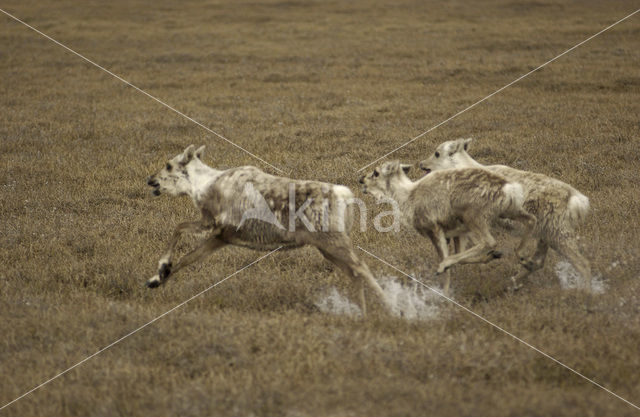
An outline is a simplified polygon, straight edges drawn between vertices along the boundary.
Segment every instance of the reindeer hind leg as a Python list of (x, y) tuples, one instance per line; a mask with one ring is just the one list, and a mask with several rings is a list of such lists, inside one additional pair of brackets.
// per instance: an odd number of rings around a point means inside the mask
[(523, 281), (527, 280), (530, 275), (544, 266), (549, 247), (547, 243), (540, 239), (537, 244), (536, 250), (531, 260), (525, 263), (521, 263), (523, 268), (517, 275), (510, 277), (513, 284), (513, 290), (519, 290), (524, 285)]
[(578, 248), (576, 237), (564, 238), (561, 243), (556, 248), (561, 255), (569, 260), (580, 276), (582, 280), (581, 286), (588, 292), (592, 293), (592, 281), (590, 265), (588, 261), (580, 252)]
[(371, 287), (388, 309), (391, 309), (392, 306), (387, 296), (374, 278), (366, 263), (359, 259), (351, 247), (350, 240), (347, 240), (336, 245), (330, 244), (317, 247), (324, 257), (336, 265), (352, 279), (352, 281), (359, 284), (359, 291), (361, 307), (363, 314), (366, 314), (366, 303), (364, 289), (365, 283)]

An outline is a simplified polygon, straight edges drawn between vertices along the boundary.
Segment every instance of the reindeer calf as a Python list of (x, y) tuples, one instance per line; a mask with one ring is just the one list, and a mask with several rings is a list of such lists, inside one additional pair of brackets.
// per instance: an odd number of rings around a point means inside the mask
[(521, 258), (521, 264), (526, 268), (513, 279), (517, 289), (520, 281), (531, 273), (543, 267), (549, 246), (568, 259), (583, 279), (583, 286), (587, 291), (591, 291), (591, 273), (588, 261), (581, 255), (578, 246), (577, 226), (583, 222), (589, 210), (589, 199), (574, 188), (561, 181), (542, 174), (518, 170), (504, 165), (483, 166), (472, 158), (466, 151), (473, 139), (469, 138), (444, 142), (437, 147), (435, 153), (420, 163), (420, 168), (429, 173), (433, 171), (461, 168), (481, 168), (500, 175), (511, 181), (515, 181), (523, 185), (525, 194), (523, 208), (537, 219), (533, 233), (537, 246), (532, 259)]
[[(301, 181), (270, 175), (254, 167), (246, 166), (221, 171), (208, 166), (201, 160), (204, 147), (197, 149), (192, 145), (167, 163), (164, 169), (148, 178), (148, 185), (153, 187), (155, 196), (165, 193), (175, 196), (188, 195), (201, 213), (201, 220), (180, 224), (175, 231), (166, 251), (159, 261), (157, 274), (146, 282), (149, 287), (157, 287), (182, 268), (204, 258), (214, 251), (226, 245), (235, 245), (260, 250), (272, 250), (279, 247), (294, 248), (306, 245), (316, 246), (325, 258), (334, 263), (352, 279), (360, 282), (360, 304), (365, 314), (364, 283), (368, 284), (386, 305), (390, 306), (385, 294), (373, 277), (368, 267), (355, 253), (348, 233), (353, 223), (353, 208), (348, 204), (353, 195), (347, 187), (314, 181)], [(208, 233), (208, 237), (201, 241), (198, 247), (174, 264), (172, 258), (174, 250), (181, 236), (188, 233)]]
[[(497, 244), (489, 229), (489, 222), (498, 217), (507, 217), (522, 222), (527, 230), (532, 230), (536, 219), (522, 209), (523, 197), (522, 185), (510, 182), (500, 176), (481, 169), (448, 170), (426, 176), (413, 183), (406, 175), (410, 167), (394, 161), (383, 164), (367, 175), (359, 179), (365, 193), (370, 193), (377, 198), (387, 197), (393, 199), (399, 204), (404, 222), (431, 240), (437, 251), (440, 261), (437, 272), (442, 273), (453, 265), (460, 263), (486, 263), (502, 255), (495, 250)], [(476, 245), (457, 254), (449, 256), (446, 235), (461, 228), (460, 221)], [(444, 291), (448, 294), (450, 279), (447, 274)]]

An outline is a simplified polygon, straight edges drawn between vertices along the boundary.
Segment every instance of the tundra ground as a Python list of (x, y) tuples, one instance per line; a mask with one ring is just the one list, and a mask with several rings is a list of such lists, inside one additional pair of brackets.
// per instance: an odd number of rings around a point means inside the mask
[[(412, 233), (380, 234), (370, 223), (380, 208), (358, 191), (356, 170), (637, 9), (637, 2), (491, 0), (484, 2), (380, 1), (134, 2), (41, 2), (8, 0), (1, 7), (295, 177), (347, 184), (371, 206), (368, 231), (352, 234), (357, 244), (435, 286), (436, 253), (426, 240)], [(639, 411), (448, 302), (438, 303), (438, 313), (423, 321), (389, 317), (376, 307), (366, 319), (323, 312), (317, 305), (333, 288), (350, 295), (348, 279), (311, 248), (274, 254), (6, 408), (0, 414), (16, 416), (211, 415), (229, 416), (586, 415), (636, 415)], [(8, 402), (258, 258), (261, 253), (235, 248), (223, 248), (205, 263), (185, 270), (157, 291), (144, 288), (175, 225), (198, 216), (188, 199), (152, 198), (144, 179), (189, 144), (207, 144), (206, 162), (220, 168), (251, 164), (277, 174), (260, 162), (6, 16), (0, 15), (0, 310), (0, 406)], [(454, 267), (452, 289), (455, 300), (632, 402), (640, 405), (640, 72), (640, 13), (606, 32), (392, 155), (409, 164), (422, 160), (443, 140), (474, 136), (473, 156), (482, 163), (502, 163), (551, 175), (570, 183), (589, 197), (594, 210), (582, 231), (584, 251), (606, 291), (592, 297), (562, 286), (556, 272), (567, 269), (555, 253), (519, 294), (506, 293), (508, 278), (518, 270), (511, 250), (514, 240), (499, 234), (506, 256), (485, 266)], [(362, 253), (376, 277), (401, 274)]]

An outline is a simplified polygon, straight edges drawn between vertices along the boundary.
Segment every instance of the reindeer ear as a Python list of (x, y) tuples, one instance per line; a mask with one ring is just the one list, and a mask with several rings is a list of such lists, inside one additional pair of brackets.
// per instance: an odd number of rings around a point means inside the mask
[(465, 138), (467, 139), (463, 139), (463, 149), (466, 151), (473, 140), (473, 138)]
[(378, 170), (378, 171), (384, 175), (388, 175), (393, 171), (394, 167), (397, 163), (396, 161), (392, 161), (390, 162), (386, 162), (381, 165)]
[(200, 146), (195, 152), (195, 157), (199, 159), (202, 159), (203, 153), (204, 155), (205, 145)]
[(407, 164), (400, 164), (400, 167), (405, 174), (408, 174), (412, 166)]
[(195, 151), (195, 147), (192, 143), (184, 150), (182, 154), (180, 159), (182, 164), (185, 165), (191, 161), (193, 159)]

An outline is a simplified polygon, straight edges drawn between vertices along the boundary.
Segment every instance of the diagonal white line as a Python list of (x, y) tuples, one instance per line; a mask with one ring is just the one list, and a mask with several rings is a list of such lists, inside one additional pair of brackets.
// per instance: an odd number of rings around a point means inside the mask
[[(0, 10), (6, 15), (74, 54), (159, 103), (224, 140), (279, 172), (284, 173), (282, 170), (267, 162), (221, 135), (155, 97), (137, 87), (126, 80), (80, 54), (14, 16), (4, 10)], [(450, 301), (459, 307), (532, 349), (593, 384), (635, 408), (640, 410), (638, 406), (625, 399), (530, 344), (491, 322), (464, 306), (402, 271), (370, 252), (358, 246), (360, 250), (375, 258), (428, 289)], [(115, 341), (86, 358), (1, 407), (1, 410), (59, 377), (149, 325), (199, 296), (280, 249), (279, 247), (268, 253), (178, 305), (147, 323)], [(503, 90), (573, 50), (640, 11), (639, 9), (576, 45), (550, 60), (464, 109), (442, 122), (419, 135), (358, 170), (360, 171), (411, 143)]]
[(507, 88), (528, 76), (575, 49), (599, 35), (627, 19), (639, 12), (639, 9), (619, 20), (572, 47), (548, 61), (502, 87), (485, 97), (472, 104), (445, 120), (432, 127), (414, 138), (406, 142), (380, 157), (357, 170), (356, 172), (360, 172), (371, 165), (381, 160), (412, 143), (432, 131), (481, 103), (485, 101)]
[(601, 389), (630, 405), (640, 411), (640, 407), (631, 402), (577, 371), (546, 353), (520, 338), (476, 313), (435, 289), (425, 284), (411, 275), (406, 273), (383, 259), (359, 246), (356, 246), (361, 250), (370, 256), (376, 259), (400, 273), (410, 279), (449, 301), (465, 311), (521, 343), (582, 378)]
[(154, 96), (134, 85), (125, 79), (112, 72), (86, 57), (49, 36), (11, 14), (0, 8), (0, 12), (1, 12), (39, 34), (98, 68), (141, 93), (152, 99), (181, 116), (194, 123), (209, 132), (215, 135), (235, 147), (239, 149), (268, 166), (281, 173), (285, 173), (286, 172), (261, 158), (206, 126)]
[(221, 284), (230, 278), (248, 268), (282, 248), (281, 246), (262, 256), (234, 272), (223, 279), (210, 286), (162, 314), (150, 321), (125, 335), (70, 367), (47, 380), (4, 405), (0, 409), (1, 410), (33, 392), (63, 375), (106, 350), (165, 316), (203, 294)]

